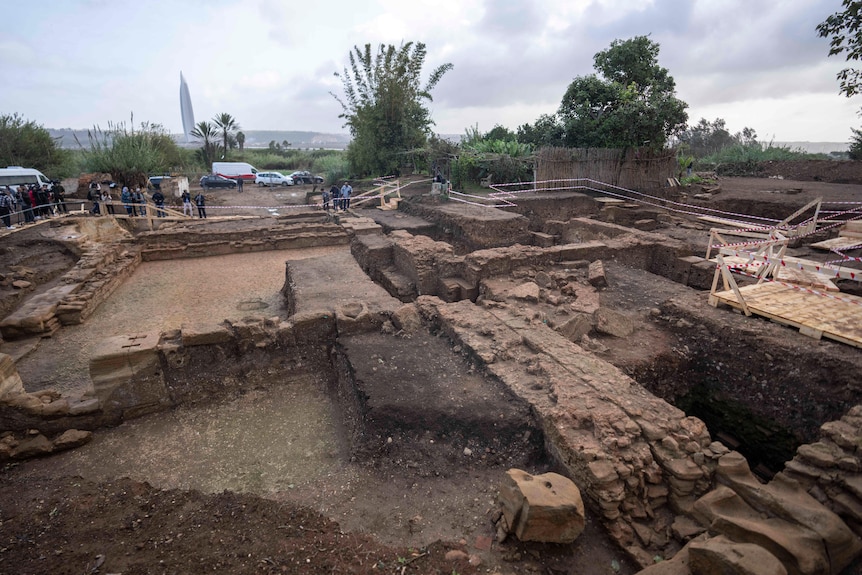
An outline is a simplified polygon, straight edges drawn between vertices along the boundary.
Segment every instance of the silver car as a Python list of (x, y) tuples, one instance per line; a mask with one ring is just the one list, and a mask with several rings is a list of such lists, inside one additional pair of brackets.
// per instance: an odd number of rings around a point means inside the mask
[(255, 183), (261, 186), (274, 186), (278, 185), (289, 186), (294, 185), (294, 180), (289, 176), (285, 176), (278, 172), (258, 172), (255, 177)]

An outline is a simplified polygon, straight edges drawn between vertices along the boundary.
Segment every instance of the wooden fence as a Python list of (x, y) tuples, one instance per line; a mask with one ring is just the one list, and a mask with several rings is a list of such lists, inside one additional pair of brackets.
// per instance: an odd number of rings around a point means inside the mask
[(625, 188), (638, 190), (659, 188), (667, 185), (668, 179), (677, 176), (678, 166), (675, 150), (664, 150), (654, 151), (646, 148), (634, 149), (568, 148), (547, 147), (539, 150), (536, 155), (536, 180), (538, 189), (559, 187), (559, 183), (554, 181), (585, 178), (595, 180)]

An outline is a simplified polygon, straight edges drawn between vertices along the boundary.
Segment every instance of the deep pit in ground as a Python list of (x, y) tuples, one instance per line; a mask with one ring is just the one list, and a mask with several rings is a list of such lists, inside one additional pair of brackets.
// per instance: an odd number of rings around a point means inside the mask
[[(125, 422), (119, 427), (97, 431), (92, 442), (78, 449), (23, 464), (15, 472), (19, 480), (79, 476), (98, 483), (127, 477), (163, 489), (195, 490), (215, 495), (225, 490), (259, 496), (278, 505), (290, 503), (309, 507), (338, 522), (343, 531), (369, 534), (385, 544), (423, 549), (437, 541), (463, 541), (489, 565), (504, 558), (542, 556), (543, 563), (565, 572), (576, 567), (580, 573), (633, 573), (637, 570), (608, 538), (597, 514), (589, 512), (585, 531), (574, 544), (563, 546), (510, 541), (491, 552), (472, 547), (495, 536), (494, 515), (500, 479), (514, 466), (535, 474), (560, 470), (544, 453), (544, 438), (528, 407), (500, 383), (472, 364), (446, 337), (421, 330), (408, 336), (368, 333), (342, 337), (331, 347), (330, 364), (316, 360), (299, 369), (257, 358), (261, 373), (253, 375), (254, 386), (219, 398), (196, 398), (192, 403)], [(584, 566), (585, 556), (596, 563)]]
[(609, 350), (598, 355), (617, 366), (652, 393), (706, 423), (713, 438), (744, 454), (758, 475), (767, 480), (792, 459), (799, 445), (818, 441), (820, 425), (842, 418), (848, 407), (862, 401), (858, 378), (860, 361), (857, 349), (840, 343), (803, 337), (796, 329), (755, 317), (748, 317), (727, 308), (714, 308), (707, 303), (707, 294), (650, 272), (606, 261), (609, 288), (601, 292), (602, 303), (629, 314), (637, 328), (629, 338), (598, 337)]

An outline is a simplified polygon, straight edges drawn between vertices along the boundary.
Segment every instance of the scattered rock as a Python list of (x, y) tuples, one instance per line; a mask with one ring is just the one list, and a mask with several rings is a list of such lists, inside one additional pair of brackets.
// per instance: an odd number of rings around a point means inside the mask
[(509, 292), (509, 295), (513, 298), (535, 303), (539, 301), (540, 291), (540, 287), (534, 282), (527, 282), (518, 286)]
[(590, 263), (588, 269), (588, 280), (591, 285), (597, 288), (603, 288), (608, 286), (608, 285), (603, 264), (601, 260), (597, 260)]
[(600, 333), (617, 337), (626, 337), (632, 334), (634, 330), (634, 326), (632, 320), (624, 314), (607, 308), (599, 308), (594, 313), (595, 329)]
[(548, 473), (535, 476), (518, 469), (510, 469), (503, 480), (500, 490), (500, 503), (502, 507), (503, 517), (510, 533), (514, 533), (521, 541), (533, 541), (557, 543), (571, 543), (583, 532), (585, 525), (584, 506), (579, 489), (572, 481), (565, 477), (554, 473)]

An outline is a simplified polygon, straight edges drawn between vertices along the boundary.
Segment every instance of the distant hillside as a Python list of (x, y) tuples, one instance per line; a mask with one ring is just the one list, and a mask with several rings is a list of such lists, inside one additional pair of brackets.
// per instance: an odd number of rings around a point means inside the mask
[[(280, 144), (287, 141), (291, 147), (297, 149), (314, 148), (345, 149), (352, 138), (347, 134), (331, 134), (307, 131), (281, 131), (243, 130), (246, 137), (245, 146), (252, 148), (265, 148), (273, 141)], [(88, 133), (86, 129), (49, 129), (48, 133), (54, 138), (58, 140), (60, 147), (71, 149), (79, 147), (75, 137), (86, 148), (89, 144)], [(186, 144), (184, 134), (171, 134), (175, 141), (183, 147), (198, 147), (197, 143)]]
[(289, 143), (291, 148), (301, 149), (308, 148), (345, 149), (351, 140), (349, 134), (332, 134), (306, 131), (254, 130), (242, 130), (246, 137), (245, 146), (251, 148), (267, 148), (270, 142), (281, 144), (285, 141)]
[[(272, 130), (243, 130), (246, 137), (245, 146), (251, 148), (267, 148), (270, 142), (281, 144), (288, 142), (293, 149), (315, 149), (319, 148), (336, 149), (345, 149), (351, 140), (350, 134), (337, 134), (306, 131)], [(770, 142), (774, 146), (788, 147), (794, 150), (801, 149), (809, 153), (817, 153), (828, 154), (832, 152), (846, 152), (850, 145), (846, 142), (824, 142), (791, 141), (787, 142)], [(89, 143), (87, 129), (47, 129), (52, 138), (58, 139), (61, 147), (70, 149), (79, 147), (75, 140), (76, 135), (82, 145), (87, 147)], [(173, 139), (182, 147), (199, 147), (196, 141), (186, 145), (184, 134), (172, 134)], [(458, 134), (439, 134), (437, 135), (454, 143), (459, 143), (462, 135)]]
[(808, 153), (817, 154), (828, 154), (832, 152), (847, 152), (850, 145), (846, 142), (819, 142), (797, 141), (791, 142), (772, 142), (773, 146), (787, 147), (793, 150), (801, 149)]

